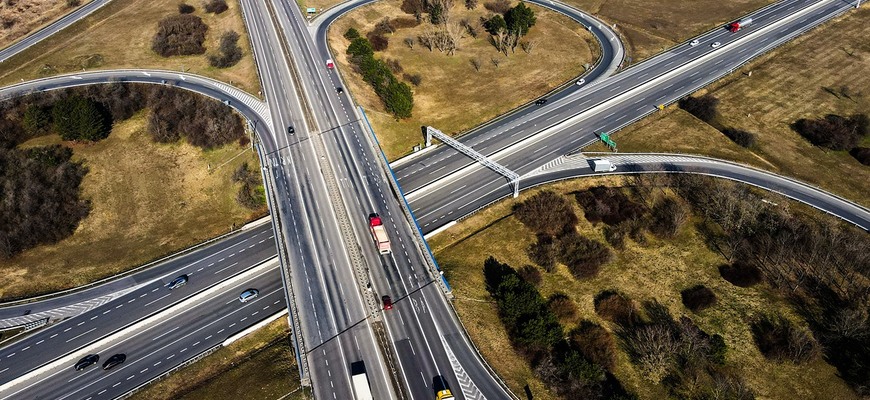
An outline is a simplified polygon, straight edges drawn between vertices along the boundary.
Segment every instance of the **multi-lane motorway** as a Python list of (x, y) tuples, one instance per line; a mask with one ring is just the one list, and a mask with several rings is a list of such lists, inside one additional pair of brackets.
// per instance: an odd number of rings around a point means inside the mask
[[(50, 90), (66, 86), (121, 80), (174, 85), (228, 101), (248, 118), (261, 139), (263, 164), (275, 226), (279, 228), (277, 255), (284, 261), (280, 281), (273, 268), (230, 288), (218, 296), (191, 305), (190, 311), (174, 315), (168, 324), (158, 323), (124, 342), (107, 344), (100, 352), (126, 351), (134, 355), (123, 368), (107, 374), (70, 375), (69, 367), (31, 379), (9, 390), (0, 386), (0, 397), (111, 398), (161, 372), (198, 346), (223, 340), (233, 328), (256, 319), (252, 308), (228, 297), (250, 283), (261, 287), (260, 303), (270, 296), (288, 297), (298, 345), (305, 351), (300, 360), (317, 398), (352, 398), (349, 364), (364, 360), (376, 398), (432, 398), (435, 380), (443, 377), (459, 398), (509, 398), (508, 394), (474, 350), (443, 293), (444, 288), (415, 227), (408, 218), (372, 137), (347, 93), (336, 93), (342, 78), (322, 64), (328, 56), (324, 27), (343, 11), (338, 9), (310, 28), (294, 3), (245, 0), (242, 5), (268, 105), (217, 81), (165, 71), (121, 71), (80, 74), (31, 82), (0, 90), (0, 98), (32, 90)], [(757, 12), (754, 37), (749, 30), (734, 35), (718, 30), (699, 36), (700, 46), (684, 45), (588, 87), (570, 87), (543, 108), (523, 108), (464, 137), (476, 149), (523, 173), (525, 186), (587, 172), (563, 167), (539, 172), (538, 167), (591, 140), (591, 130), (613, 130), (706, 83), (753, 56), (844, 10), (843, 3), (787, 1)], [(426, 233), (509, 193), (504, 181), (442, 148), (396, 166), (402, 188), (412, 190), (411, 204)], [(3, 360), (31, 352), (33, 360), (0, 371), (0, 383), (36, 368), (54, 358), (71, 355), (108, 332), (117, 331), (179, 301), (157, 281), (0, 350)], [(365, 219), (370, 212), (379, 212), (386, 222), (395, 251), (387, 256), (378, 255), (370, 241)], [(753, 177), (761, 187), (792, 188), (796, 183), (731, 166), (723, 169)], [(716, 175), (695, 160), (668, 159), (661, 167)], [(153, 302), (134, 314), (115, 312), (111, 308), (145, 301)], [(824, 205), (844, 200), (804, 190), (809, 199)], [(391, 295), (396, 307), (385, 313), (378, 308), (381, 294)], [(51, 340), (64, 342), (59, 351), (34, 352)], [(654, 165), (629, 159), (618, 162), (621, 171), (631, 165)], [(563, 125), (532, 138), (532, 134), (557, 123)], [(869, 221), (867, 210), (859, 207), (852, 213)], [(724, 43), (717, 51), (708, 46), (713, 40)], [(189, 293), (206, 288), (189, 285)]]

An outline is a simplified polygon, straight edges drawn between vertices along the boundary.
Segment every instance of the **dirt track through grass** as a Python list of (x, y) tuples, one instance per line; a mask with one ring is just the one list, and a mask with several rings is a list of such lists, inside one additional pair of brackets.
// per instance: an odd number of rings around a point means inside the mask
[[(164, 58), (151, 51), (151, 43), (160, 20), (167, 16), (178, 14), (178, 0), (114, 0), (89, 16), (60, 33), (48, 38), (0, 64), (0, 87), (21, 81), (83, 70), (127, 68), (151, 68), (169, 70), (182, 70), (211, 77), (229, 83), (256, 96), (260, 90), (257, 74), (238, 2), (228, 0), (229, 10), (219, 15), (205, 13), (200, 2), (188, 2), (196, 7), (195, 15), (200, 16), (209, 27), (205, 45), (207, 49), (206, 55), (181, 56)], [(243, 49), (243, 58), (237, 65), (222, 70), (209, 66), (207, 55), (216, 52), (221, 34), (231, 29), (242, 35), (238, 45)]]
[[(82, 197), (92, 201), (91, 214), (81, 222), (73, 235), (53, 245), (45, 245), (26, 251), (10, 260), (0, 262), (0, 298), (5, 299), (27, 296), (70, 288), (121, 272), (229, 231), (233, 227), (264, 213), (265, 209), (253, 212), (238, 205), (235, 198), (238, 187), (231, 179), (234, 169), (246, 160), (254, 169), (258, 165), (257, 156), (247, 147), (231, 144), (208, 152), (184, 143), (164, 145), (153, 143), (146, 131), (145, 111), (131, 119), (116, 123), (109, 137), (97, 144), (73, 144), (73, 159), (83, 161), (90, 171), (82, 182)], [(61, 142), (59, 136), (44, 136), (25, 143), (24, 147)], [(218, 169), (208, 169), (229, 162)]]

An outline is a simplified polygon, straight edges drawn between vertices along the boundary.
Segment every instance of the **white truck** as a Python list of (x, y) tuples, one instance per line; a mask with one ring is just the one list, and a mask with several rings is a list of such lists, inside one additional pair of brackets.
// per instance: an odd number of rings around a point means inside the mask
[(591, 159), (591, 166), (594, 172), (611, 172), (616, 170), (616, 166), (609, 160), (605, 159)]
[(351, 363), (352, 382), (355, 400), (373, 400), (373, 396), (371, 392), (366, 372), (364, 362), (362, 361)]
[(378, 248), (380, 254), (391, 254), (391, 245), (386, 231), (378, 214), (372, 214), (369, 216), (370, 230)]

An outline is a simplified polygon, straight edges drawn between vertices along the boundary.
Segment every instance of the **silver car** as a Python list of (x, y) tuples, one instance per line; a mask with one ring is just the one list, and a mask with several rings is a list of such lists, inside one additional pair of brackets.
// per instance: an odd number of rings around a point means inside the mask
[(240, 302), (244, 303), (254, 299), (258, 296), (259, 292), (257, 289), (256, 289), (251, 288), (246, 290), (240, 294), (239, 298)]

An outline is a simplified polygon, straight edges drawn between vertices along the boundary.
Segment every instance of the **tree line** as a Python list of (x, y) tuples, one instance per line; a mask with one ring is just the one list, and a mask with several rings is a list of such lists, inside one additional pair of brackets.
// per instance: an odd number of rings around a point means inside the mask
[[(152, 40), (151, 47), (154, 52), (164, 57), (205, 54), (206, 50), (205, 43), (208, 26), (199, 16), (193, 15), (197, 8), (181, 2), (178, 6), (178, 14), (169, 16), (159, 21), (156, 33)], [(226, 68), (237, 64), (243, 56), (242, 49), (237, 45), (240, 35), (236, 32), (231, 30), (222, 34), (217, 52), (209, 55), (208, 59), (211, 66), (218, 68)], [(225, 0), (210, 0), (202, 4), (206, 13), (220, 14), (227, 10), (228, 6)]]
[(358, 36), (358, 32), (349, 30), (345, 36), (351, 41), (347, 50), (350, 60), (364, 79), (374, 90), (388, 111), (398, 119), (410, 118), (413, 107), (413, 95), (409, 86), (403, 82), (399, 81), (393, 73), (387, 63), (374, 57), (374, 51), (370, 43), (366, 38)]

